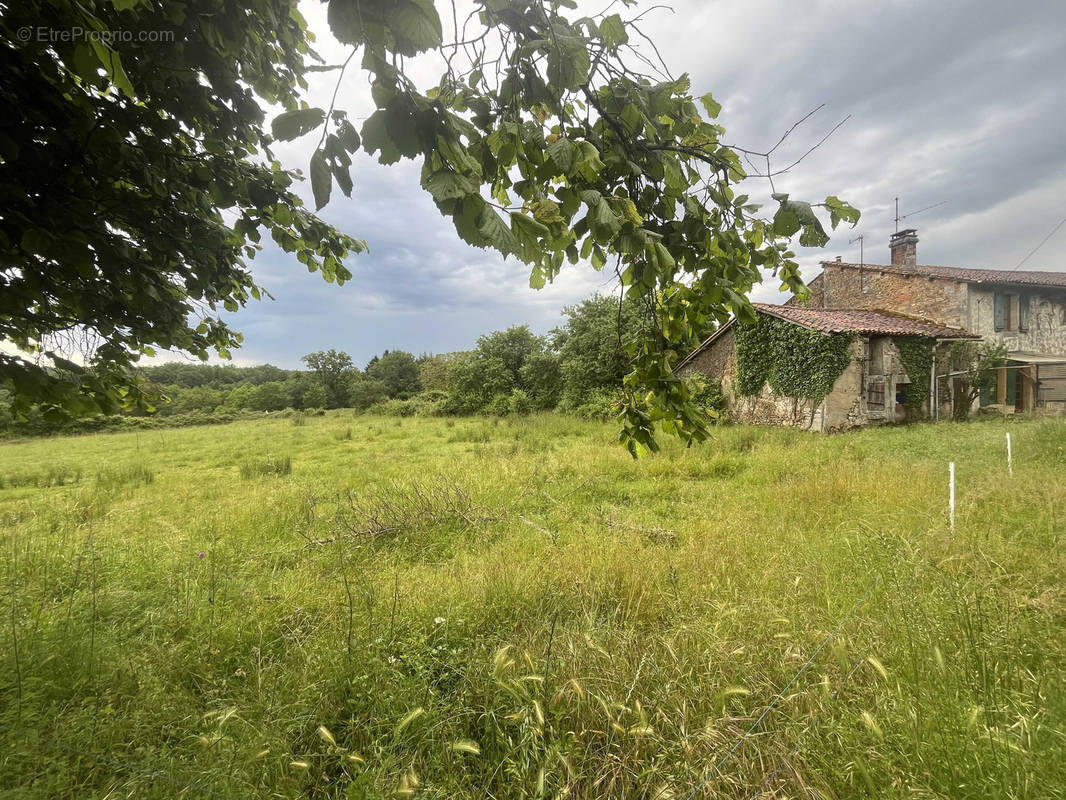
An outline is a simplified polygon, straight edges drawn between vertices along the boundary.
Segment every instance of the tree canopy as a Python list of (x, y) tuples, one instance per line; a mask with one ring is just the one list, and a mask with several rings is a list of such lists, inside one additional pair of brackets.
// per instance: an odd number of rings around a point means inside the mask
[(368, 366), (366, 371), (367, 377), (382, 382), (389, 397), (405, 397), (418, 392), (421, 388), (419, 376), (419, 367), (413, 355), (405, 351), (394, 350), (385, 352)]
[[(261, 0), (237, 4), (207, 1), (187, 4), (59, 1), (10, 3), (0, 15), (0, 93), (6, 113), (0, 132), (0, 193), (5, 199), (0, 219), (0, 335), (28, 355), (0, 354), (0, 380), (12, 389), (20, 411), (37, 401), (56, 411), (109, 411), (146, 400), (128, 369), (132, 361), (161, 347), (189, 352), (206, 359), (212, 350), (226, 357), (242, 340), (218, 315), (262, 296), (247, 266), (264, 234), (330, 281), (351, 277), (343, 259), (363, 249), (363, 243), (341, 234), (304, 208), (291, 186), (298, 176), (280, 165), (271, 153), (263, 103), (298, 109), (312, 53), (305, 24), (293, 1)], [(91, 338), (84, 365), (70, 359), (63, 337)], [(112, 31), (129, 31), (131, 41), (112, 40)], [(56, 35), (81, 30), (82, 37)]]
[(326, 404), (330, 407), (340, 407), (348, 404), (348, 387), (353, 375), (356, 371), (350, 355), (345, 352), (340, 352), (334, 349), (323, 351), (317, 351), (303, 356), (301, 360), (312, 370), (316, 373), (326, 393)]
[[(629, 301), (642, 305), (644, 324), (623, 343), (630, 361), (620, 410), (621, 439), (635, 455), (641, 445), (656, 450), (655, 426), (693, 441), (706, 437), (703, 413), (673, 368), (706, 328), (730, 315), (753, 319), (746, 295), (769, 269), (787, 290), (804, 291), (789, 240), (816, 247), (829, 241), (815, 206), (832, 224), (857, 221), (859, 212), (832, 195), (816, 205), (775, 192), (776, 212), (768, 218), (735, 186), (749, 176), (741, 156), (757, 156), (772, 187), (770, 156), (725, 144), (713, 95), (694, 96), (687, 76), (677, 76), (636, 47), (642, 16), (625, 0), (619, 12), (579, 16), (570, 0), (479, 0), (465, 22), (453, 21), (450, 42), (433, 0), (328, 0), (328, 20), (335, 37), (353, 48), (340, 73), (331, 108), (309, 108), (302, 98), (308, 70), (319, 68), (295, 2), (256, 0), (231, 10), (222, 0), (155, 7), (129, 0), (119, 3), (27, 2), (0, 17), (5, 101), (19, 116), (0, 136), (0, 185), (9, 201), (0, 226), (3, 287), (1, 333), (25, 349), (44, 348), (49, 335), (81, 326), (104, 336), (86, 371), (63, 359), (49, 372), (19, 357), (2, 356), (2, 374), (19, 395), (73, 407), (135, 400), (118, 371), (154, 346), (226, 353), (240, 338), (213, 315), (219, 306), (234, 309), (259, 293), (246, 266), (263, 231), (329, 280), (349, 277), (342, 259), (364, 247), (305, 210), (290, 189), (294, 175), (272, 158), (271, 138), (319, 137), (308, 168), (316, 207), (327, 204), (335, 183), (344, 194), (352, 192), (351, 154), (361, 148), (388, 165), (407, 157), (421, 162), (421, 183), (464, 241), (528, 263), (531, 288), (544, 287), (568, 261), (614, 271)], [(18, 41), (20, 26), (68, 28), (77, 23), (105, 29), (173, 30), (173, 44)], [(375, 107), (357, 131), (344, 110), (344, 72), (356, 55), (371, 84)], [(439, 81), (420, 86), (410, 65), (422, 54), (441, 66)], [(265, 131), (262, 102), (285, 106)]]

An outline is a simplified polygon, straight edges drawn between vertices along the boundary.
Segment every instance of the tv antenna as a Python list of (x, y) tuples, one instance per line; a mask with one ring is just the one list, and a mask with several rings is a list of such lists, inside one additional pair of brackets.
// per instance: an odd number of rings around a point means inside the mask
[(898, 196), (895, 199), (895, 229), (898, 234), (900, 221), (909, 217), (914, 216), (923, 212), (946, 204), (948, 201), (946, 200), (927, 206), (912, 212), (909, 212), (901, 216), (899, 213), (899, 209)]
[(860, 234), (854, 238), (849, 240), (849, 244), (853, 244), (857, 241), (860, 245), (860, 267), (864, 265), (864, 253), (863, 249), (864, 245), (864, 235)]

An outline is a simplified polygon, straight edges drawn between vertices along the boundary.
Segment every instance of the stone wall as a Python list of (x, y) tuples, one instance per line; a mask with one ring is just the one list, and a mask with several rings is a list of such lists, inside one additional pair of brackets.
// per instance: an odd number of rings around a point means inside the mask
[(868, 421), (864, 391), (864, 337), (856, 336), (849, 348), (851, 359), (850, 363), (836, 380), (830, 394), (826, 396), (822, 404), (823, 409), (822, 430), (831, 431), (845, 430), (865, 425)]
[(706, 349), (695, 357), (682, 371), (682, 376), (687, 377), (695, 371), (714, 380), (720, 380), (725, 372), (727, 363), (733, 356), (735, 345), (733, 329), (731, 325), (727, 330), (723, 331)]
[[(1046, 289), (1026, 290), (1016, 286), (1000, 288), (1001, 292), (1016, 297), (1026, 293), (1030, 298), (1030, 316), (1028, 331), (1010, 330), (996, 331), (994, 323), (994, 296), (997, 291), (995, 287), (972, 285), (969, 292), (969, 313), (968, 326), (970, 330), (983, 336), (986, 340), (1000, 342), (1009, 352), (1024, 352), (1066, 356), (1066, 292)], [(1016, 327), (1018, 317), (1017, 302), (1015, 298), (1010, 313), (1012, 325)]]
[(893, 311), (955, 327), (965, 327), (969, 314), (967, 283), (951, 280), (933, 279), (903, 270), (886, 270), (873, 267), (861, 269), (854, 265), (845, 265), (828, 262), (823, 265), (823, 273), (810, 282), (811, 293), (805, 306), (813, 308), (862, 309)]
[[(1028, 331), (994, 331), (994, 297), (997, 287), (929, 277), (900, 270), (859, 269), (856, 265), (841, 265), (829, 262), (823, 265), (823, 272), (809, 283), (810, 295), (805, 305), (812, 308), (850, 308), (893, 311), (972, 331), (989, 340), (1001, 342), (1011, 352), (1027, 352), (1066, 356), (1066, 290), (1051, 288), (1010, 286), (997, 289), (1014, 297), (1010, 316), (1015, 325), (1018, 318), (1018, 295), (1030, 296), (1030, 323)], [(788, 303), (795, 306), (799, 301), (794, 297)]]
[[(902, 422), (906, 418), (903, 406), (897, 407), (895, 397), (900, 383), (914, 381), (914, 376), (907, 376), (897, 345), (890, 336), (872, 337), (856, 336), (849, 347), (850, 362), (834, 383), (832, 391), (820, 402), (774, 394), (767, 383), (757, 397), (740, 396), (735, 392), (736, 368), (734, 333), (731, 328), (726, 330), (681, 371), (685, 377), (697, 372), (721, 383), (728, 411), (733, 421), (745, 424), (772, 424), (817, 431), (841, 431), (884, 422)], [(884, 379), (885, 405), (883, 412), (868, 408), (867, 386), (870, 374), (879, 374)], [(936, 349), (937, 373), (941, 375), (949, 371), (950, 342), (943, 342)], [(951, 384), (940, 380), (941, 419), (951, 417)], [(879, 347), (866, 350), (874, 339), (882, 341)], [(872, 363), (876, 353), (880, 353), (880, 363)], [(923, 404), (922, 417), (932, 404)]]
[(730, 417), (733, 421), (744, 424), (762, 424), (779, 425), (817, 431), (843, 430), (866, 424), (865, 399), (862, 394), (863, 382), (863, 343), (860, 336), (850, 346), (852, 360), (834, 384), (833, 390), (823, 401), (816, 403), (808, 399), (777, 395), (766, 385), (757, 397), (739, 396), (734, 389), (736, 377), (735, 342), (732, 328), (723, 333), (681, 371), (684, 377), (696, 372), (721, 383)]

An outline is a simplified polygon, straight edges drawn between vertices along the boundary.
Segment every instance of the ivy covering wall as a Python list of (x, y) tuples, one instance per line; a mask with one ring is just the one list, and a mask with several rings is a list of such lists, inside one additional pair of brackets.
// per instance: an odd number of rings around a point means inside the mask
[(904, 405), (908, 412), (908, 417), (920, 414), (923, 406), (930, 394), (931, 371), (934, 354), (934, 341), (926, 337), (894, 337), (893, 342), (899, 351), (902, 364), (911, 382)]
[(742, 396), (758, 395), (767, 382), (776, 394), (820, 402), (830, 392), (835, 382), (851, 361), (849, 346), (854, 338), (852, 334), (829, 334), (797, 325), (760, 313), (756, 323), (749, 325), (737, 324), (735, 330), (735, 347), (737, 371), (735, 390)]

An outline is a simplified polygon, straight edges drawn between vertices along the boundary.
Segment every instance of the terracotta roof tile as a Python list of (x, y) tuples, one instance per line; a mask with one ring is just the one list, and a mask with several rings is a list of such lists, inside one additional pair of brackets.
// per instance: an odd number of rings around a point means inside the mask
[(853, 332), (870, 334), (903, 336), (908, 335), (941, 338), (971, 338), (976, 339), (981, 337), (962, 329), (945, 326), (930, 321), (891, 312), (854, 309), (815, 309), (798, 306), (788, 306), (752, 303), (756, 310), (799, 325), (829, 333)]
[(853, 269), (862, 269), (903, 274), (916, 274), (926, 277), (982, 284), (1007, 284), (1058, 287), (1066, 287), (1066, 272), (1005, 270), (978, 269), (929, 265), (917, 265), (914, 269), (889, 265), (867, 264), (857, 264), (852, 262), (822, 261), (822, 266), (834, 266)]
[[(892, 312), (855, 309), (813, 309), (800, 306), (790, 306), (759, 303), (751, 303), (756, 310), (799, 325), (829, 333), (859, 333), (901, 336), (905, 335), (924, 336), (947, 339), (952, 338), (981, 339), (979, 335), (963, 330)], [(678, 363), (675, 369), (682, 369), (707, 348), (722, 334), (736, 323), (735, 316), (718, 329)]]

